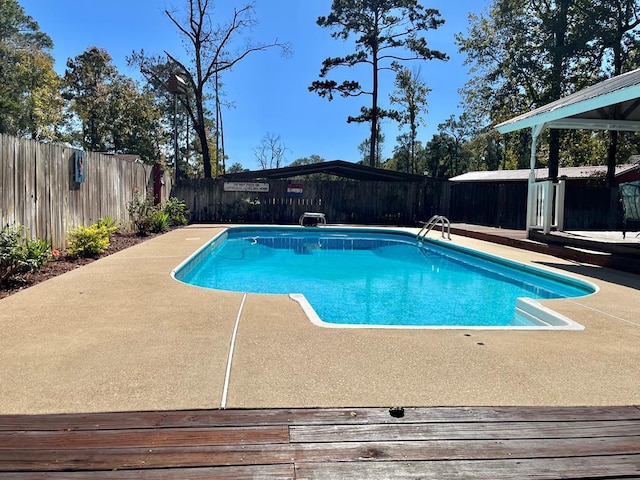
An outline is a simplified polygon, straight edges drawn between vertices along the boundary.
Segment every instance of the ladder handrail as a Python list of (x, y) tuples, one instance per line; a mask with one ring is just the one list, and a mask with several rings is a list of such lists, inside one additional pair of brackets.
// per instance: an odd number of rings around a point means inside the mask
[(451, 240), (450, 231), (450, 222), (445, 216), (441, 215), (433, 215), (423, 226), (416, 236), (419, 241), (423, 241), (426, 236), (433, 228), (439, 224), (441, 225), (442, 237), (445, 238), (445, 226), (447, 230), (447, 236), (448, 240)]

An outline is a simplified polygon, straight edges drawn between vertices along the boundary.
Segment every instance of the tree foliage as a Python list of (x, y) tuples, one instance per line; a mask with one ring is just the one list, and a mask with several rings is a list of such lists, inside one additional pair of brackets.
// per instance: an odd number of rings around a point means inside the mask
[[(383, 147), (385, 139), (385, 136), (382, 131), (379, 119), (376, 130), (375, 142), (372, 144), (370, 137), (363, 140), (358, 147), (362, 159), (360, 163), (365, 164), (369, 163), (369, 165), (380, 166), (383, 161)], [(371, 162), (371, 149), (372, 145), (376, 148), (373, 152), (373, 162)]]
[(440, 178), (449, 178), (465, 172), (473, 167), (473, 157), (468, 145), (475, 133), (473, 124), (464, 113), (457, 119), (453, 114), (444, 122), (438, 126), (438, 134), (427, 144), (426, 161), (426, 170), (430, 176)]
[(162, 111), (150, 89), (142, 89), (131, 79), (118, 73), (116, 67), (112, 65), (110, 55), (103, 49), (96, 47), (90, 47), (83, 53), (68, 60), (64, 79), (65, 83), (64, 94), (65, 98), (70, 101), (70, 110), (76, 117), (80, 124), (80, 132), (71, 127), (72, 137), (83, 148), (93, 151), (138, 154), (145, 161), (152, 163), (157, 161), (160, 155), (160, 143), (165, 140), (161, 124)]
[[(493, 125), (582, 89), (607, 77), (638, 65), (633, 53), (638, 48), (637, 25), (637, 0), (493, 0), (485, 13), (471, 17), (467, 36), (458, 35), (456, 39), (461, 51), (467, 55), (467, 64), (471, 66), (472, 77), (463, 90), (467, 115), (486, 126)], [(561, 130), (553, 129), (544, 132), (539, 158), (546, 155), (551, 177), (557, 177), (558, 166), (573, 162), (568, 137), (575, 139), (579, 136)], [(515, 132), (502, 138), (502, 165), (528, 166), (530, 132)], [(590, 142), (603, 136), (590, 134), (581, 134), (582, 140)], [(584, 163), (592, 163), (590, 158), (583, 158)], [(602, 149), (594, 149), (600, 155)]]
[(318, 163), (321, 163), (325, 161), (325, 159), (319, 155), (313, 154), (308, 157), (303, 157), (299, 158), (292, 162), (287, 166), (293, 167), (297, 166), (310, 165)]
[[(290, 178), (293, 180), (328, 181), (343, 180), (345, 179), (329, 173), (319, 172), (318, 173), (306, 174)], [(315, 154), (312, 154), (307, 157), (302, 157), (295, 160), (288, 165), (290, 167), (302, 166), (307, 165), (311, 165), (325, 162), (325, 159), (319, 155)]]
[(225, 173), (240, 173), (245, 171), (249, 171), (250, 170), (244, 168), (242, 164), (238, 162), (234, 162), (228, 169)]
[(383, 168), (410, 173), (423, 173), (425, 170), (425, 152), (422, 142), (412, 138), (410, 133), (405, 132), (396, 137), (396, 144), (393, 150), (392, 157), (384, 163)]
[[(427, 40), (423, 36), (429, 29), (436, 29), (444, 23), (437, 10), (425, 8), (415, 0), (333, 0), (330, 15), (317, 18), (317, 25), (335, 30), (330, 34), (333, 38), (345, 40), (355, 35), (355, 52), (341, 57), (329, 57), (324, 60), (320, 73), (320, 79), (313, 82), (308, 89), (332, 101), (336, 93), (345, 97), (371, 96), (371, 107), (362, 107), (360, 115), (348, 117), (347, 122), (368, 122), (371, 126), (368, 146), (369, 150), (368, 163), (375, 167), (378, 149), (377, 142), (379, 135), (379, 122), (383, 117), (394, 116), (393, 112), (381, 108), (378, 103), (379, 75), (381, 70), (390, 68), (392, 62), (396, 63), (413, 60), (447, 59), (446, 53), (428, 48)], [(339, 67), (352, 67), (359, 64), (370, 65), (372, 74), (370, 88), (366, 88), (355, 80), (345, 80), (339, 84), (336, 80), (326, 78), (329, 72)]]
[[(636, 0), (596, 0), (591, 11), (593, 35), (595, 63), (603, 65), (603, 76), (615, 76), (637, 67), (640, 63), (637, 54), (640, 43), (638, 28), (640, 24), (640, 6)], [(627, 133), (622, 135), (626, 137), (620, 152), (618, 152), (619, 133), (612, 130), (609, 134), (607, 149), (607, 171), (606, 180), (608, 185), (613, 185), (617, 158), (627, 158), (625, 152), (633, 138)]]
[(406, 171), (412, 173), (419, 173), (416, 153), (417, 135), (417, 131), (418, 127), (421, 123), (421, 112), (426, 111), (427, 97), (430, 89), (422, 82), (420, 68), (413, 71), (405, 67), (398, 65), (395, 67), (396, 73), (395, 85), (396, 89), (390, 96), (391, 103), (399, 105), (403, 109), (397, 113), (396, 118), (400, 126), (409, 125), (408, 142), (408, 152), (409, 156)]
[(162, 125), (163, 108), (149, 86), (141, 87), (130, 78), (122, 75), (117, 75), (112, 82), (110, 95), (109, 114), (111, 121), (111, 146), (114, 152), (121, 153), (137, 153), (146, 163), (154, 163), (159, 161), (161, 145), (169, 139)]
[(264, 169), (280, 168), (285, 160), (287, 151), (290, 151), (282, 140), (280, 136), (268, 132), (262, 139), (260, 145), (254, 149), (254, 154), (262, 170)]
[(96, 47), (90, 47), (83, 53), (73, 58), (68, 59), (65, 74), (65, 98), (71, 102), (71, 109), (77, 116), (81, 123), (81, 135), (79, 140), (83, 148), (93, 151), (109, 151), (109, 94), (112, 82), (118, 70), (111, 64), (111, 58), (106, 50)]
[(15, 0), (0, 0), (0, 132), (20, 136), (25, 136), (35, 139), (51, 139), (55, 137), (55, 127), (61, 121), (62, 103), (59, 92), (59, 78), (53, 68), (53, 57), (47, 52), (52, 48), (53, 44), (49, 36), (40, 31), (38, 24), (31, 18)]

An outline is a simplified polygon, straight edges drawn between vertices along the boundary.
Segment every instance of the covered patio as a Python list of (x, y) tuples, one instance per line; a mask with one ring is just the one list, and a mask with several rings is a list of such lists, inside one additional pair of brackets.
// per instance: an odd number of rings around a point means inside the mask
[(609, 79), (499, 124), (495, 128), (502, 134), (513, 132), (530, 127), (532, 136), (528, 185), (526, 227), (528, 238), (540, 230), (546, 236), (553, 230), (563, 231), (564, 187), (563, 179), (555, 183), (552, 179), (536, 182), (535, 174), (537, 139), (545, 129), (579, 129), (640, 132), (640, 68)]

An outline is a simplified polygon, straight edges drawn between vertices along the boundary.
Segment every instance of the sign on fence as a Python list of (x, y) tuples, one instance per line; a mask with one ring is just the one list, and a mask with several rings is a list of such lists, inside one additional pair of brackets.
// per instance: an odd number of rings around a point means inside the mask
[(289, 183), (287, 186), (287, 197), (300, 198), (303, 196), (303, 184), (301, 183)]
[(269, 192), (269, 183), (237, 182), (224, 182), (224, 191), (239, 192)]

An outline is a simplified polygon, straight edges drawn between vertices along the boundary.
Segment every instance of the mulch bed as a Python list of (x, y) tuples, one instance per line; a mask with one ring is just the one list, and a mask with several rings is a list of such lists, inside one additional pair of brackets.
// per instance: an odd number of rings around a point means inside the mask
[(102, 257), (112, 254), (140, 243), (157, 235), (158, 234), (150, 234), (146, 236), (141, 236), (134, 233), (117, 233), (112, 236), (110, 245), (106, 252), (101, 255), (94, 258), (81, 258), (70, 255), (64, 250), (60, 251), (58, 255), (54, 257), (42, 268), (39, 271), (16, 278), (0, 286), (0, 299), (4, 298), (24, 289), (32, 286), (56, 276), (90, 263)]

